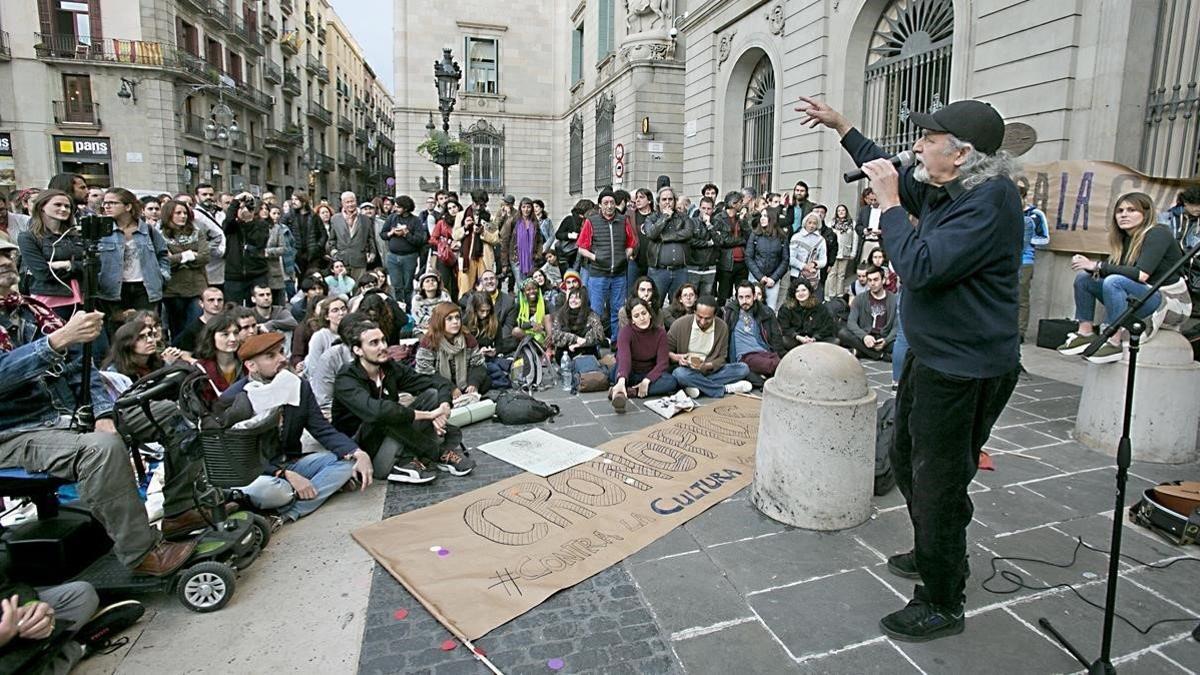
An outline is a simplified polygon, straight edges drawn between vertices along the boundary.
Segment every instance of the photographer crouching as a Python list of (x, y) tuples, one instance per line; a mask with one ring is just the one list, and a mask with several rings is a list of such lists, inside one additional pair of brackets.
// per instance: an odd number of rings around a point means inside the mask
[[(898, 170), (884, 152), (859, 132), (839, 112), (813, 99), (801, 97), (805, 125), (824, 125), (838, 132), (842, 145), (869, 178), (881, 212), (882, 243), (904, 286), (900, 312), (909, 348), (898, 383), (895, 440), (890, 457), (913, 524), (915, 550), (888, 558), (889, 572), (921, 582), (907, 606), (879, 621), (884, 634), (903, 641), (924, 641), (961, 633), (965, 626), (966, 531), (974, 509), (967, 489), (978, 469), (979, 454), (1015, 386), (1019, 373), (1018, 290), (1024, 227), (1021, 201), (1011, 176), (1014, 166), (1007, 152), (1000, 151), (1005, 131), (1003, 119), (988, 103), (971, 100), (956, 101), (931, 114), (913, 113), (908, 120), (925, 132), (912, 147), (919, 164)], [(920, 221), (915, 228), (908, 219), (910, 214)]]
[(79, 496), (114, 542), (114, 552), (120, 562), (140, 573), (163, 576), (180, 567), (189, 558), (196, 542), (171, 543), (162, 541), (160, 533), (149, 525), (144, 506), (139, 497), (128, 451), (115, 429), (112, 417), (113, 402), (94, 370), (89, 385), (96, 422), (94, 433), (84, 433), (71, 426), (77, 407), (75, 392), (81, 381), (82, 355), (79, 346), (95, 339), (102, 332), (104, 315), (99, 312), (76, 312), (66, 323), (43, 304), (18, 292), (17, 245), (0, 239), (0, 398), (6, 402), (0, 412), (0, 467), (21, 467), (27, 471), (43, 473), (78, 483)]

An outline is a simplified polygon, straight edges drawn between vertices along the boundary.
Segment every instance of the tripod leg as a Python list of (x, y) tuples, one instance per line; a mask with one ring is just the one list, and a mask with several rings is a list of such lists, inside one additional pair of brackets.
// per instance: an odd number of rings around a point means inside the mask
[(1085, 668), (1089, 668), (1090, 664), (1082, 654), (1045, 618), (1040, 618), (1037, 623), (1045, 630), (1061, 645)]

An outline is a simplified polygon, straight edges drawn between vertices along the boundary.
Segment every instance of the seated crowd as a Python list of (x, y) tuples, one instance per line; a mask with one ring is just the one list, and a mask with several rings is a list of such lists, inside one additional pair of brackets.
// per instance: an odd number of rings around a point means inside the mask
[[(78, 482), (80, 495), (112, 538), (118, 559), (141, 574), (167, 575), (186, 561), (196, 540), (181, 538), (205, 520), (170, 484), (160, 527), (151, 527), (112, 416), (113, 400), (132, 383), (166, 365), (189, 363), (208, 376), (211, 400), (233, 407), (266, 389), (284, 398), (278, 456), (264, 458), (262, 477), (238, 491), (246, 507), (272, 514), (280, 524), (306, 516), (339, 490), (364, 489), (377, 477), (400, 483), (430, 483), (442, 472), (463, 477), (475, 466), (457, 428), (448, 422), (454, 404), (509, 385), (514, 354), (527, 344), (550, 363), (599, 364), (609, 379), (611, 406), (622, 412), (630, 399), (674, 394), (718, 398), (762, 386), (788, 351), (816, 341), (837, 344), (866, 359), (890, 360), (901, 335), (899, 315), (900, 282), (879, 242), (879, 210), (867, 189), (855, 220), (846, 204), (833, 211), (810, 201), (803, 181), (788, 196), (735, 190), (718, 199), (718, 187), (706, 184), (695, 206), (682, 209), (668, 181), (655, 192), (603, 189), (595, 202), (581, 199), (556, 228), (541, 201), (504, 196), (493, 214), (482, 190), (468, 197), (438, 190), (418, 213), (411, 197), (378, 197), (360, 206), (353, 192), (314, 206), (302, 191), (281, 203), (273, 195), (219, 194), (203, 183), (193, 193), (140, 200), (127, 190), (110, 188), (95, 203), (82, 177), (67, 174), (29, 201), (27, 218), (0, 222), (0, 385), (9, 401), (0, 417), (0, 466), (18, 466)], [(1094, 299), (1114, 306), (1172, 260), (1173, 238), (1153, 230), (1152, 205), (1131, 197), (1119, 203), (1111, 262), (1076, 260), (1079, 330), (1061, 350), (1070, 354), (1092, 336)], [(98, 312), (83, 311), (84, 245), (77, 224), (99, 208), (114, 220), (99, 243)], [(71, 425), (86, 343), (101, 369), (89, 384), (96, 432), (84, 434)], [(1175, 293), (1145, 305), (1144, 315), (1181, 311)]]

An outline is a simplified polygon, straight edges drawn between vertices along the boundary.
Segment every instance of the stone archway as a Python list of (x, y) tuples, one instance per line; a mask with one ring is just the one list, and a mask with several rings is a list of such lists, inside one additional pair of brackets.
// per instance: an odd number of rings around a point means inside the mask
[(774, 186), (778, 175), (779, 103), (780, 94), (778, 62), (761, 46), (749, 46), (737, 58), (730, 69), (723, 96), (720, 153), (721, 157), (719, 183), (725, 191), (749, 186), (761, 190)]

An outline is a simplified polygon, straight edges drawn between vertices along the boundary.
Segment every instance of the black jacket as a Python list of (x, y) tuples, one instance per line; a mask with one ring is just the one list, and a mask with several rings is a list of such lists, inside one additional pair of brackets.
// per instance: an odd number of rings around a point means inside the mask
[[(307, 380), (300, 380), (300, 402), (297, 406), (284, 405), (280, 430), (280, 456), (268, 459), (274, 469), (284, 468), (285, 461), (293, 461), (303, 455), (301, 440), (302, 432), (306, 430), (320, 443), (323, 448), (344, 459), (358, 449), (357, 445), (344, 434), (336, 430), (325, 417), (317, 403), (316, 398)], [(244, 391), (249, 380), (244, 376), (231, 385), (219, 398), (224, 402), (231, 402)]]
[[(573, 263), (578, 253), (577, 239), (583, 223), (583, 219), (572, 214), (568, 214), (561, 221), (555, 233), (555, 251), (561, 262)], [(569, 238), (572, 233), (576, 235), (575, 239)]]
[(297, 250), (297, 263), (303, 273), (311, 267), (318, 267), (322, 261), (328, 236), (326, 231), (318, 216), (309, 209), (299, 210), (294, 210), (283, 216), (281, 221), (289, 226), (295, 239)]
[(720, 250), (717, 266), (718, 271), (726, 272), (735, 270), (734, 249), (742, 248), (744, 250), (749, 230), (745, 225), (736, 219), (730, 220), (727, 211), (723, 210), (719, 213), (714, 214), (714, 241)]
[(837, 235), (833, 228), (828, 225), (823, 223), (819, 231), (826, 243), (827, 259), (828, 263), (821, 271), (823, 279), (827, 275), (830, 268), (832, 268), (837, 258), (839, 247)]
[[(789, 349), (783, 339), (779, 321), (774, 311), (767, 306), (760, 302), (756, 302), (751, 311), (752, 315), (758, 323), (761, 337), (773, 352), (782, 356)], [(729, 341), (730, 354), (729, 359), (733, 361), (733, 352), (735, 345), (734, 333), (742, 310), (735, 298), (731, 298), (725, 309), (725, 320), (730, 332)]]
[[(381, 237), (387, 241), (389, 252), (396, 255), (412, 255), (419, 254), (427, 244), (429, 233), (426, 226), (417, 216), (410, 214), (402, 216), (398, 213), (392, 213), (381, 227)], [(392, 236), (391, 231), (402, 224), (408, 226), (408, 234), (403, 236)]]
[(785, 237), (773, 237), (754, 231), (748, 238), (745, 250), (745, 260), (748, 272), (756, 281), (764, 275), (778, 281), (788, 272), (789, 258), (789, 239)]
[(245, 281), (268, 273), (268, 269), (265, 251), (269, 236), (270, 226), (264, 221), (257, 219), (246, 222), (238, 221), (237, 216), (238, 205), (232, 203), (221, 226), (226, 235), (225, 270), (226, 279)]
[[(904, 285), (900, 306), (910, 350), (927, 366), (949, 375), (972, 378), (989, 378), (1010, 374), (1020, 366), (1017, 287), (1023, 247), (1024, 215), (1016, 184), (1008, 177), (994, 177), (969, 190), (956, 181), (937, 187), (915, 180), (913, 166), (900, 170), (899, 195), (902, 207), (888, 209), (880, 215), (883, 246)], [(858, 165), (888, 155), (855, 129), (842, 138), (842, 144)], [(919, 227), (913, 228), (908, 214), (918, 217)]]
[(649, 215), (642, 226), (645, 236), (648, 268), (678, 268), (686, 265), (688, 244), (692, 236), (692, 222), (683, 212), (675, 211), (668, 218), (660, 210)]
[(714, 242), (715, 218), (706, 225), (700, 217), (692, 218), (692, 236), (687, 249), (687, 263), (689, 267), (700, 269), (707, 269), (712, 267), (716, 264), (721, 252)]
[(398, 397), (401, 392), (419, 395), (428, 389), (436, 389), (439, 403), (451, 403), (452, 388), (449, 381), (438, 375), (422, 375), (403, 363), (389, 360), (381, 366), (383, 378), (381, 387), (377, 387), (356, 358), (339, 372), (335, 378), (332, 417), (334, 428), (353, 439), (357, 433), (360, 447), (369, 452), (377, 450), (389, 428), (412, 426), (415, 415), (413, 409), (398, 403)]
[(785, 303), (779, 310), (778, 317), (784, 345), (789, 350), (799, 345), (794, 336), (799, 335), (813, 338), (819, 341), (827, 341), (836, 337), (837, 331), (837, 325), (829, 311), (824, 305), (819, 303), (810, 309), (798, 306), (793, 308), (790, 303)]
[[(513, 340), (512, 331), (516, 324), (518, 309), (516, 301), (513, 296), (498, 290), (493, 301), (493, 312), (499, 326), (499, 336), (497, 343), (506, 346)], [(465, 316), (474, 312), (473, 301), (475, 292), (463, 294), (459, 302)], [(497, 347), (498, 351), (505, 351)], [(514, 342), (512, 349), (516, 346)]]

